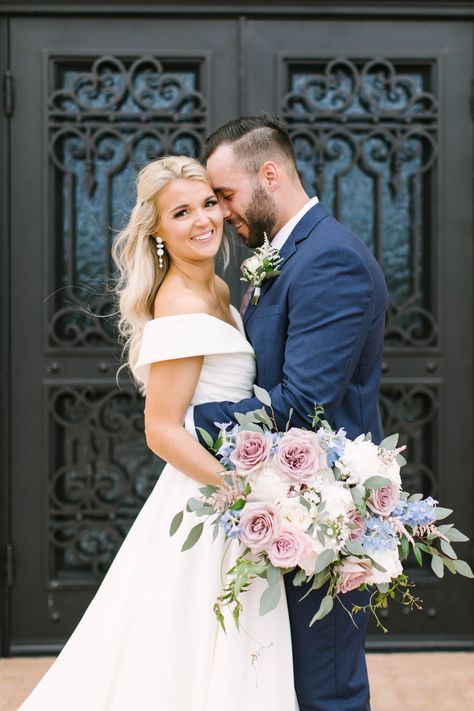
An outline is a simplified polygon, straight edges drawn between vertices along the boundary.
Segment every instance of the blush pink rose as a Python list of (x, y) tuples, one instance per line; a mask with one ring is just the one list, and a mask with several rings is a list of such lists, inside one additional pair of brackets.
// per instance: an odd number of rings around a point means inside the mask
[(299, 483), (312, 480), (320, 470), (327, 468), (327, 459), (326, 454), (320, 446), (318, 437), (316, 433), (295, 428), (291, 428), (282, 438), (279, 443), (276, 458), (277, 464), (281, 472), (291, 480)]
[(244, 545), (248, 546), (253, 553), (259, 553), (268, 548), (279, 532), (282, 519), (278, 510), (271, 504), (267, 504), (260, 502), (246, 503), (241, 516), (239, 526), (242, 532), (240, 537)]
[(344, 594), (358, 588), (359, 586), (367, 581), (372, 570), (372, 562), (366, 558), (361, 558), (351, 555), (344, 559), (337, 568), (339, 575), (338, 586), (337, 590), (338, 594)]
[(372, 490), (367, 500), (367, 506), (375, 513), (382, 516), (387, 516), (392, 513), (399, 503), (400, 497), (400, 491), (398, 487), (393, 485), (389, 485), (378, 489)]
[(270, 450), (270, 442), (261, 432), (246, 431), (242, 431), (237, 434), (235, 450), (231, 454), (230, 458), (236, 468), (247, 472), (252, 471), (263, 463), (267, 461)]
[(348, 538), (350, 540), (356, 540), (365, 533), (366, 527), (363, 515), (356, 509), (352, 509), (348, 514), (347, 517), (349, 520), (350, 528), (350, 532)]
[(299, 529), (291, 525), (283, 523), (278, 534), (273, 541), (267, 552), (271, 562), (275, 567), (286, 568), (290, 568), (296, 566), (301, 561), (308, 558), (312, 551), (312, 544), (311, 537)]

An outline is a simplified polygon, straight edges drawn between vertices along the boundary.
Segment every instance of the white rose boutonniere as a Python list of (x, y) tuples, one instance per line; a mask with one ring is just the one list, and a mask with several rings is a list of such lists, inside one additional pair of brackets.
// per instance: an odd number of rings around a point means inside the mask
[(260, 295), (262, 282), (267, 279), (275, 277), (280, 274), (278, 268), (283, 260), (279, 255), (279, 251), (271, 246), (268, 240), (266, 233), (264, 233), (264, 242), (262, 246), (256, 249), (254, 255), (245, 260), (241, 266), (241, 271), (243, 275), (240, 279), (249, 283), (254, 289), (251, 300), (252, 304), (257, 305)]

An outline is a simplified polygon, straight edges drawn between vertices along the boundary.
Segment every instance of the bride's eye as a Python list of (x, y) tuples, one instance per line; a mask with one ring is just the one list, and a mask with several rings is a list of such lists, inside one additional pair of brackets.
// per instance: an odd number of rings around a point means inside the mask
[(172, 216), (176, 217), (179, 217), (185, 215), (187, 211), (186, 209), (183, 209), (178, 211)]
[(207, 200), (205, 204), (206, 207), (213, 207), (217, 205), (218, 203), (217, 199), (213, 198), (212, 198), (208, 200)]

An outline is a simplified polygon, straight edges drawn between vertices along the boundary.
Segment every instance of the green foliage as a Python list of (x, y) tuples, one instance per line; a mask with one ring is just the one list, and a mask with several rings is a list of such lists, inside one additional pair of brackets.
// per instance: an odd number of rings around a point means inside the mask
[(184, 512), (180, 510), (173, 518), (171, 522), (169, 533), (170, 536), (172, 536), (176, 533), (180, 526), (183, 520)]
[(392, 450), (396, 448), (398, 443), (399, 438), (399, 434), (392, 434), (384, 439), (380, 444), (379, 446), (387, 450)]
[(377, 489), (388, 486), (392, 483), (388, 478), (380, 476), (372, 476), (367, 479), (363, 484), (366, 489)]
[(311, 620), (309, 626), (312, 626), (316, 621), (320, 620), (328, 614), (330, 613), (333, 608), (334, 601), (332, 596), (326, 595), (322, 600), (320, 606), (318, 610)]
[(201, 435), (206, 445), (209, 449), (214, 449), (214, 444), (213, 440), (211, 436), (207, 431), (200, 427), (196, 427), (196, 429)]
[(181, 549), (183, 552), (193, 547), (197, 542), (201, 536), (203, 529), (204, 523), (202, 522), (197, 524), (192, 528), (187, 537)]

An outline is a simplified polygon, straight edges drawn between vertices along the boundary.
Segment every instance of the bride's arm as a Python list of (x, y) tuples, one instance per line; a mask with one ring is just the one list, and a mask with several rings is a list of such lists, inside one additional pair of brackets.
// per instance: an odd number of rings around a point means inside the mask
[(145, 407), (145, 431), (147, 444), (153, 452), (179, 470), (203, 484), (223, 485), (222, 478), (217, 473), (223, 469), (217, 460), (184, 429), (185, 413), (190, 403), (199, 379), (203, 360), (202, 356), (192, 357), (153, 363), (150, 368)]

